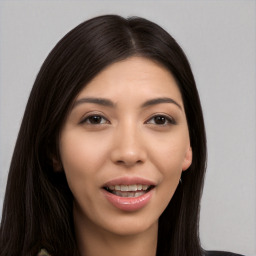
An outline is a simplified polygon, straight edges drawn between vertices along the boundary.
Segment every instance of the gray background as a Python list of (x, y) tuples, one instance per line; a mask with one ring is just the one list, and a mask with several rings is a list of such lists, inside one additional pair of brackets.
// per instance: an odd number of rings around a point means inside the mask
[(26, 102), (34, 80), (44, 59), (60, 38), (79, 23), (94, 16), (102, 14), (119, 14), (125, 16), (136, 15), (144, 17), (156, 22), (174, 36), (183, 48), (190, 60), (197, 83), (203, 107), (207, 132), (209, 153), (207, 174), (202, 202), (200, 228), (202, 244), (207, 249), (215, 249), (232, 251), (250, 256), (256, 255), (256, 162), (255, 158), (256, 154), (256, 103), (256, 55), (255, 51), (256, 41), (256, 2), (247, 0), (239, 1), (212, 1), (126, 1), (122, 0), (116, 1), (0, 1), (0, 214), (1, 211), (10, 160)]

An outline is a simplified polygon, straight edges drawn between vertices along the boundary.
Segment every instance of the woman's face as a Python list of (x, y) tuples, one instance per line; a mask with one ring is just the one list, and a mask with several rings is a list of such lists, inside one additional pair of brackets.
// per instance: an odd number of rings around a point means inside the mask
[(109, 232), (120, 235), (136, 234), (157, 227), (158, 219), (170, 201), (177, 187), (182, 172), (190, 166), (192, 159), (188, 129), (181, 95), (173, 76), (162, 66), (148, 59), (141, 57), (133, 57), (110, 65), (100, 73), (88, 84), (79, 93), (62, 129), (60, 139), (60, 151), (61, 159), (68, 183), (74, 197), (74, 212), (75, 224), (84, 225), (95, 232)]

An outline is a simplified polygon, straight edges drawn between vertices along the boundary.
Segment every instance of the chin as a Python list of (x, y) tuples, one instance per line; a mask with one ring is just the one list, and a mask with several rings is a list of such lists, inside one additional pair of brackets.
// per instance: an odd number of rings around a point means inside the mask
[(154, 221), (149, 221), (149, 219), (145, 217), (143, 218), (137, 218), (129, 216), (124, 218), (120, 218), (119, 221), (116, 220), (106, 224), (105, 226), (105, 230), (113, 234), (120, 236), (133, 236), (141, 234), (151, 229), (158, 229), (158, 220)]

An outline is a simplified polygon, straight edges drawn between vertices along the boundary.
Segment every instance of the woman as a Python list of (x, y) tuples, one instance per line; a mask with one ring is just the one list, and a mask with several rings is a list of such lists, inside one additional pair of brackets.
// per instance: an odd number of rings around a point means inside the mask
[(110, 255), (170, 255), (174, 256), (225, 255), (234, 255), (221, 252), (206, 252), (201, 248), (198, 233), (199, 207), (205, 172), (206, 158), (206, 139), (201, 106), (194, 79), (188, 62), (182, 50), (172, 37), (159, 26), (142, 18), (132, 18), (126, 19), (113, 15), (106, 15), (89, 20), (81, 24), (67, 34), (55, 47), (45, 61), (37, 77), (28, 102), (12, 159), (8, 180), (2, 218), (0, 237), (0, 247), (1, 255), (36, 255), (41, 250), (38, 255)]

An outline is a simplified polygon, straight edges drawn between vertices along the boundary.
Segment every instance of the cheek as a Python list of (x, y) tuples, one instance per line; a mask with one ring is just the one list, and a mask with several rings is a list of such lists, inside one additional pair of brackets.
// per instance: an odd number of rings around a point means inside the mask
[(157, 168), (161, 176), (159, 184), (156, 190), (157, 197), (162, 199), (161, 200), (157, 200), (157, 204), (156, 208), (158, 209), (158, 214), (162, 214), (169, 203), (171, 201), (177, 187), (178, 186), (182, 171), (183, 154), (173, 145), (168, 147), (163, 147), (155, 153), (155, 157), (152, 161)]
[(85, 137), (83, 133), (65, 133), (60, 142), (60, 154), (63, 166), (67, 179), (70, 188), (73, 193), (76, 192), (73, 190), (78, 190), (83, 187), (92, 187), (97, 177), (97, 174), (106, 158), (106, 150), (103, 145), (97, 142), (93, 136), (87, 136)]
[(189, 140), (185, 133), (180, 135), (179, 134), (167, 136), (166, 135), (165, 140), (158, 140), (154, 142), (151, 146), (150, 155), (151, 160), (157, 167), (162, 173), (167, 178), (173, 175), (182, 173), (182, 168), (186, 157), (187, 149), (189, 146)]

